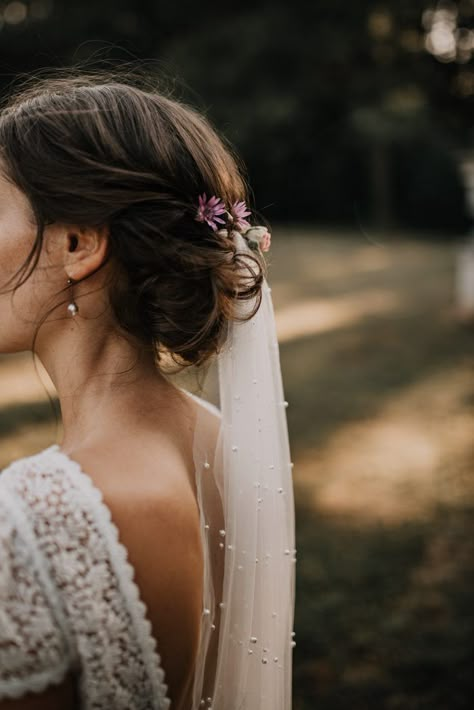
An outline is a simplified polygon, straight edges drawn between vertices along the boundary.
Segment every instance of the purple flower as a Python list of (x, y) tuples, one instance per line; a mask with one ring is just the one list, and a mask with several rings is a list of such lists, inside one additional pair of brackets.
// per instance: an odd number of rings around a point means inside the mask
[(205, 192), (204, 194), (199, 196), (199, 205), (195, 219), (201, 222), (205, 222), (215, 231), (219, 228), (217, 223), (224, 224), (226, 221), (217, 216), (226, 212), (225, 206), (221, 199), (216, 196), (213, 196), (208, 199)]
[(237, 201), (233, 203), (230, 209), (230, 213), (233, 221), (233, 225), (237, 230), (250, 228), (250, 223), (244, 218), (250, 215), (251, 211), (247, 207), (245, 201)]

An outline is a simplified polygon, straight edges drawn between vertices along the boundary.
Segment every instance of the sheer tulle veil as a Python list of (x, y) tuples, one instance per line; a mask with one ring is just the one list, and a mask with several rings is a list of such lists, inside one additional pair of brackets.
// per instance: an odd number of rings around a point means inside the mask
[[(201, 407), (196, 421), (193, 450), (204, 556), (204, 577), (202, 623), (192, 693), (192, 710), (292, 710), (292, 669), (296, 550), (292, 469), (284, 394), (271, 290), (264, 277), (261, 304), (255, 315), (247, 322), (232, 321), (223, 350), (216, 357), (218, 406)], [(237, 231), (232, 231), (239, 250), (249, 250), (248, 241)], [(202, 380), (202, 392), (209, 391), (210, 367)], [(214, 417), (216, 437), (209, 437), (209, 416)], [(252, 307), (252, 302), (238, 303), (243, 312)]]

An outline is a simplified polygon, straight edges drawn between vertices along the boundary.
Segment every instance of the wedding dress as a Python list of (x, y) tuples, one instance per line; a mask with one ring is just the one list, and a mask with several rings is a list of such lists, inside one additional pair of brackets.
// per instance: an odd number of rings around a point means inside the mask
[(127, 555), (101, 494), (88, 475), (55, 444), (39, 453), (16, 461), (0, 473), (0, 698), (18, 698), (31, 691), (40, 692), (52, 684), (59, 684), (72, 669), (79, 674), (81, 708), (164, 710), (170, 705), (161, 661)]

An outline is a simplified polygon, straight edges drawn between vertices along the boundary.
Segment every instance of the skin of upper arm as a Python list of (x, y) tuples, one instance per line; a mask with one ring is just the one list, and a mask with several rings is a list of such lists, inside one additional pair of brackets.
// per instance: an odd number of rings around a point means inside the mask
[(32, 692), (25, 694), (22, 698), (14, 699), (0, 700), (0, 710), (79, 710), (79, 704), (77, 696), (77, 678), (71, 671), (59, 685), (51, 685), (44, 691), (40, 693)]

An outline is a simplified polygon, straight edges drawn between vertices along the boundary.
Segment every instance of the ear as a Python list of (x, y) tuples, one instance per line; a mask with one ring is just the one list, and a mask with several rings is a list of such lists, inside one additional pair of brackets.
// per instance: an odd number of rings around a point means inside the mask
[(65, 228), (63, 245), (64, 253), (64, 266), (67, 273), (72, 280), (78, 280), (83, 278), (96, 271), (101, 265), (106, 257), (109, 240), (109, 229), (107, 225), (102, 225), (99, 227), (81, 227), (70, 225)]

